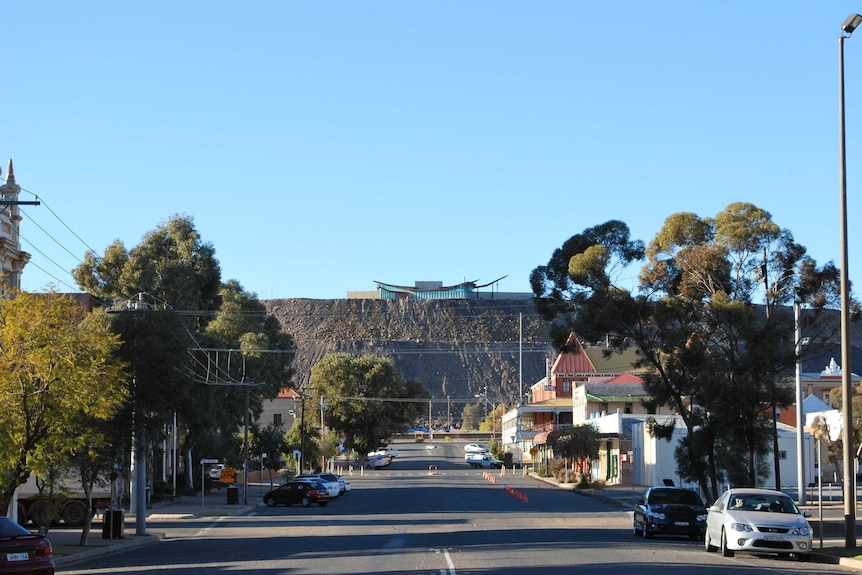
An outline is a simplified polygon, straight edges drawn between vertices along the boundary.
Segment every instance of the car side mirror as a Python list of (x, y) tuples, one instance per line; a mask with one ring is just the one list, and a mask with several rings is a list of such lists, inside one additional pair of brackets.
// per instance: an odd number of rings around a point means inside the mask
[(643, 499), (638, 499), (636, 503), (639, 505), (644, 505), (644, 503), (645, 503)]

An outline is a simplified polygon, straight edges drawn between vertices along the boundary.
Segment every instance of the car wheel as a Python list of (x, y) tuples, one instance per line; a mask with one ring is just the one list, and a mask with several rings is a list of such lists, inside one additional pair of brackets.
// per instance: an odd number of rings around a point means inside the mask
[(722, 556), (727, 557), (734, 557), (734, 551), (728, 548), (727, 545), (726, 534), (723, 528), (722, 530), (721, 535), (721, 540), (720, 545)]
[(270, 497), (267, 497), (264, 501), (265, 504), (269, 507), (274, 507), (276, 503), (275, 502), (274, 498)]
[(712, 544), (709, 533), (707, 529), (704, 536), (704, 543), (706, 552), (713, 552), (717, 551), (717, 547)]
[(301, 501), (301, 505), (304, 507), (308, 507), (310, 504), (310, 500), (307, 498), (309, 497), (303, 497)]
[(318, 504), (321, 507), (325, 507), (328, 503), (328, 501), (324, 501), (324, 502), (319, 501)]
[(638, 527), (636, 519), (633, 519), (633, 534), (636, 538), (637, 537), (641, 535), (641, 531)]
[(653, 533), (651, 529), (650, 530), (650, 525), (646, 517), (643, 523), (642, 534), (644, 539), (652, 539), (653, 537)]

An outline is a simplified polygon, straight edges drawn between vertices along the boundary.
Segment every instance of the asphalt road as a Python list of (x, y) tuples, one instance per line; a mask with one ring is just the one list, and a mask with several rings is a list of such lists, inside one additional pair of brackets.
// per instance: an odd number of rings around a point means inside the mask
[(94, 560), (59, 572), (72, 574), (149, 573), (200, 574), (211, 573), (293, 575), (300, 574), (363, 574), (422, 573), (443, 575), (553, 573), (697, 575), (738, 574), (834, 574), (855, 572), (842, 567), (741, 554), (732, 559), (704, 551), (701, 543), (676, 538), (645, 540), (632, 536), (630, 513), (608, 503), (550, 487), (519, 475), (489, 480), (482, 470), (470, 468), (463, 460), (463, 443), (438, 442), (432, 450), (427, 444), (397, 443), (401, 455), (387, 468), (351, 476), (352, 491), (325, 506), (260, 508), (251, 516), (225, 518), (216, 522), (167, 525), (164, 540), (156, 545)]

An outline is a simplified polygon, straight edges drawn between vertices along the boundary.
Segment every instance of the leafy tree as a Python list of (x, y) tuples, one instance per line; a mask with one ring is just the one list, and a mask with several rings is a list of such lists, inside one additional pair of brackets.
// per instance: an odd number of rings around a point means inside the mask
[(580, 468), (582, 473), (589, 473), (592, 461), (599, 457), (600, 435), (592, 425), (587, 424), (576, 426), (559, 428), (549, 432), (546, 442), (553, 450), (554, 455), (569, 459)]
[(572, 258), (589, 252), (595, 246), (601, 246), (601, 255), (593, 249), (592, 258), (600, 257), (604, 265), (592, 267), (596, 270), (601, 270), (601, 274), (625, 267), (643, 258), (644, 244), (639, 240), (631, 240), (628, 225), (615, 219), (604, 223), (587, 229), (565, 241), (561, 247), (554, 251), (551, 258), (547, 264), (536, 268), (531, 272), (530, 281), (538, 313), (546, 320), (551, 322), (550, 333), (555, 348), (562, 349), (573, 328), (572, 320), (578, 298), (583, 288), (571, 277), (569, 268)]
[[(212, 245), (202, 240), (190, 217), (176, 216), (144, 236), (140, 244), (128, 251), (118, 240), (112, 243), (101, 257), (91, 251), (73, 272), (78, 284), (94, 296), (112, 303), (129, 301), (128, 312), (114, 314), (114, 329), (124, 337), (121, 354), (131, 364), (134, 374), (130, 412), (119, 418), (118, 422), (131, 421), (131, 409), (136, 413), (135, 421), (143, 426), (135, 436), (138, 441), (159, 439), (164, 422), (177, 412), (183, 431), (182, 448), (186, 461), (186, 488), (194, 488), (191, 470), (195, 469), (192, 450), (201, 447), (224, 456), (239, 452), (234, 431), (245, 421), (246, 391), (250, 392), (249, 409), (256, 415), (263, 398), (275, 396), (290, 380), (290, 353), (268, 354), (261, 350), (287, 351), (293, 348), (292, 340), (281, 332), (277, 321), (269, 317), (255, 295), (246, 293), (236, 280), (221, 285), (219, 265)], [(193, 349), (229, 348), (237, 352), (220, 356), (236, 360), (229, 365), (216, 363), (217, 354), (203, 351), (192, 357), (189, 351)], [(129, 429), (118, 425), (118, 432), (128, 437)], [(138, 293), (145, 301), (131, 300)], [(253, 383), (253, 391), (243, 385)]]
[(371, 355), (356, 357), (346, 354), (332, 354), (325, 356), (312, 370), (311, 383), (315, 402), (327, 402), (325, 415), (327, 425), (343, 434), (345, 438), (344, 447), (356, 450), (363, 458), (365, 453), (385, 444), (393, 434), (405, 431), (409, 425), (423, 413), (423, 405), (415, 400), (430, 399), (430, 393), (422, 383), (414, 380), (405, 382), (391, 360)]
[(462, 429), (469, 430), (471, 429), (476, 430), (480, 429), (481, 422), (483, 421), (484, 415), (482, 406), (477, 403), (475, 404), (468, 404), (464, 406), (462, 413)]
[[(572, 254), (568, 262), (569, 311), (562, 317), (553, 314), (546, 316), (561, 325), (570, 325), (584, 340), (610, 340), (616, 350), (636, 345), (642, 366), (652, 370), (644, 385), (656, 404), (670, 405), (681, 416), (688, 433), (679, 450), (680, 470), (699, 483), (708, 499), (717, 493), (720, 468), (733, 469), (732, 458), (740, 452), (748, 453), (747, 483), (755, 483), (757, 471), (754, 461), (773, 438), (763, 420), (778, 406), (786, 406), (790, 398), (780, 384), (782, 373), (793, 366), (797, 358), (794, 347), (792, 316), (778, 306), (797, 301), (809, 308), (809, 332), (828, 342), (829, 330), (816, 322), (821, 310), (836, 300), (837, 276), (831, 263), (819, 269), (787, 231), (774, 224), (769, 213), (747, 203), (734, 203), (712, 219), (703, 219), (689, 213), (672, 214), (644, 252), (648, 260), (641, 272), (637, 294), (615, 284), (613, 269), (622, 252), (637, 256), (637, 251), (620, 252), (620, 246), (640, 245), (628, 239), (628, 230), (621, 225), (609, 226), (618, 233), (595, 234), (596, 227), (581, 236), (580, 251)], [(751, 305), (761, 282), (765, 286), (766, 306)], [(669, 437), (673, 430), (656, 422), (652, 429), (659, 437)], [(540, 298), (552, 297), (556, 293), (538, 291), (533, 289)], [(589, 237), (598, 240), (586, 246)]]
[(0, 413), (0, 508), (8, 509), (15, 489), (33, 474), (48, 478), (64, 461), (67, 468), (71, 455), (89, 446), (94, 439), (81, 424), (88, 419), (103, 420), (111, 418), (127, 398), (124, 364), (113, 356), (120, 340), (110, 329), (105, 313), (98, 311), (87, 314), (76, 301), (55, 293), (35, 295), (22, 292), (0, 300), (0, 393), (3, 399), (3, 408)]

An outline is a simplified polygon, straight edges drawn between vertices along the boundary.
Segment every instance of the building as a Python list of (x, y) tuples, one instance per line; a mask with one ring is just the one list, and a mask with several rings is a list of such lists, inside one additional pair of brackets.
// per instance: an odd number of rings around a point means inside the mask
[[(505, 276), (491, 282), (479, 285), (474, 281), (467, 281), (445, 287), (441, 281), (416, 281), (413, 286), (405, 286), (376, 281), (377, 289), (373, 291), (347, 291), (347, 299), (372, 299), (393, 300), (402, 299), (435, 300), (523, 300), (532, 298), (534, 294), (523, 292), (500, 292), (498, 288), (499, 283)], [(484, 292), (482, 288), (489, 288)]]
[(0, 188), (0, 241), (0, 280), (9, 288), (20, 289), (21, 283), (21, 275), (25, 266), (29, 262), (31, 255), (21, 249), (19, 228), (22, 218), (19, 207), (20, 203), (19, 196), (21, 189), (15, 180), (12, 160), (10, 159), (8, 165), (5, 182)]
[[(621, 353), (603, 347), (585, 348), (572, 333), (563, 349), (552, 362), (548, 361), (547, 375), (530, 387), (529, 401), (504, 414), (502, 421), (502, 450), (513, 454), (513, 461), (522, 463), (545, 462), (553, 455), (542, 448), (550, 432), (561, 427), (586, 423), (590, 416), (613, 409), (636, 411), (645, 410), (639, 400), (646, 397), (641, 385), (642, 381), (638, 374), (645, 370), (634, 367), (638, 356), (634, 350), (627, 350)], [(603, 385), (620, 386), (614, 388), (614, 399), (601, 395), (610, 388), (598, 388)]]
[(301, 417), (301, 411), (302, 399), (300, 395), (296, 390), (289, 388), (284, 388), (279, 392), (278, 396), (271, 400), (263, 402), (262, 411), (257, 421), (258, 425), (262, 426), (272, 425), (276, 427), (281, 426), (285, 431), (290, 429), (296, 419)]

